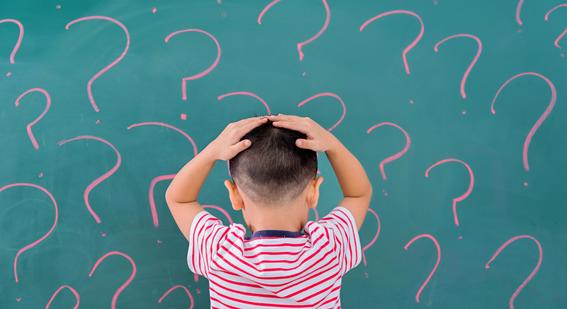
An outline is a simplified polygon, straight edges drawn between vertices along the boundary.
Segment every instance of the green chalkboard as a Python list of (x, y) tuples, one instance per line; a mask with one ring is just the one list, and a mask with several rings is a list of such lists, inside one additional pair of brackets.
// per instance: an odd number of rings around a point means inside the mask
[[(309, 116), (336, 135), (362, 163), (373, 184), (374, 194), (370, 212), (360, 232), (366, 260), (344, 278), (341, 296), (343, 308), (510, 308), (564, 308), (567, 301), (567, 223), (566, 185), (567, 153), (566, 119), (567, 61), (565, 56), (567, 8), (558, 1), (466, 1), (462, 0), (380, 1), (316, 1), (152, 0), (142, 1), (0, 0), (0, 308), (72, 308), (80, 298), (80, 308), (208, 308), (208, 284), (204, 277), (196, 280), (185, 263), (188, 245), (172, 219), (163, 196), (173, 174), (217, 136), (229, 122), (270, 112)], [(223, 180), (229, 178), (226, 161), (216, 163), (199, 196), (200, 203), (213, 207), (208, 210), (229, 224), (223, 210), (236, 222), (242, 222), (242, 216), (232, 210)], [(319, 153), (319, 170), (324, 179), (318, 210), (321, 216), (336, 207), (343, 195), (325, 154)]]

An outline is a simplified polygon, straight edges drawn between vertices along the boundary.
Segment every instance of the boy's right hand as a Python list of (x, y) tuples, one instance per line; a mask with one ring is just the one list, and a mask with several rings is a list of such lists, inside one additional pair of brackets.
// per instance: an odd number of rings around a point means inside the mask
[(273, 126), (278, 127), (285, 128), (301, 132), (307, 135), (307, 139), (297, 139), (296, 144), (298, 147), (315, 151), (326, 151), (334, 147), (337, 139), (328, 131), (313, 120), (308, 117), (304, 117), (292, 115), (279, 114), (277, 115), (273, 115), (267, 116), (269, 120), (273, 121)]

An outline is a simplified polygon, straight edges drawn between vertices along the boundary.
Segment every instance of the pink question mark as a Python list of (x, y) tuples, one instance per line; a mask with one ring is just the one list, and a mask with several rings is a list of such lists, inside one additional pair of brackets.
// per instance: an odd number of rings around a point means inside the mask
[(444, 43), (449, 40), (460, 37), (468, 38), (472, 39), (476, 42), (477, 46), (477, 51), (472, 61), (469, 65), (462, 78), (460, 86), (460, 90), (462, 98), (466, 100), (467, 96), (465, 90), (465, 84), (470, 73), (472, 69), (475, 65), (479, 58), (483, 49), (482, 41), (475, 35), (462, 33), (463, 34), (457, 34), (449, 36), (443, 39), (436, 43), (433, 50), (437, 53), (440, 45)]
[(22, 248), (17, 252), (13, 263), (13, 267), (15, 282), (17, 283), (19, 282), (19, 278), (17, 270), (17, 265), (20, 255), (34, 247), (44, 240), (52, 233), (55, 228), (57, 224), (58, 218), (58, 207), (56, 202), (52, 194), (46, 189), (41, 186), (31, 183), (13, 183), (0, 187), (0, 192), (13, 187), (30, 187), (35, 188), (41, 191), (47, 195), (53, 204), (55, 215), (53, 223), (50, 229), (43, 236), (31, 243)]
[(182, 290), (186, 293), (189, 298), (190, 302), (189, 309), (195, 308), (194, 307), (194, 299), (192, 295), (187, 287), (182, 285), (174, 285), (169, 289), (159, 298), (158, 303), (161, 303), (163, 300), (165, 298), (173, 291), (177, 289), (181, 289)]
[(459, 227), (459, 222), (456, 208), (458, 202), (461, 202), (467, 198), (471, 193), (474, 187), (475, 182), (473, 170), (471, 168), (467, 163), (458, 159), (452, 158), (448, 158), (439, 161), (435, 163), (426, 169), (425, 176), (428, 178), (431, 170), (436, 167), (443, 164), (453, 162), (459, 163), (465, 166), (469, 174), (469, 185), (466, 192), (460, 196), (453, 199), (452, 203), (452, 207), (454, 220), (454, 224)]
[[(217, 56), (212, 65), (211, 65), (205, 70), (200, 73), (190, 76), (183, 78), (181, 83), (182, 85), (182, 100), (187, 101), (187, 88), (186, 81), (198, 79), (210, 73), (218, 64), (220, 60), (221, 56), (221, 47), (217, 39), (213, 35), (208, 32), (201, 29), (185, 29), (179, 30), (171, 33), (164, 39), (167, 44), (172, 37), (181, 33), (191, 32), (195, 32), (203, 34), (210, 38), (215, 43), (217, 50)], [(186, 119), (185, 118), (182, 114), (182, 119)]]
[[(10, 63), (13, 64), (15, 63), (15, 56), (20, 46), (24, 36), (24, 28), (22, 24), (19, 20), (13, 19), (2, 19), (1, 21), (0, 19), (0, 24), (5, 23), (12, 23), (18, 26), (19, 30), (19, 35), (16, 43), (10, 55)], [(5, 76), (11, 76), (11, 72), (7, 72)]]
[(514, 292), (509, 301), (509, 305), (510, 309), (514, 309), (514, 302), (516, 298), (528, 283), (535, 275), (538, 271), (543, 260), (543, 252), (542, 247), (539, 241), (535, 238), (529, 235), (519, 235), (514, 237), (513, 237), (500, 246), (485, 265), (485, 269), (489, 269), (492, 262), (505, 248), (513, 242), (524, 238), (529, 239), (535, 242), (538, 248), (539, 254), (538, 262), (535, 267), (529, 275)]
[[(217, 99), (218, 101), (222, 101), (224, 98), (234, 96), (248, 96), (254, 98), (264, 105), (266, 109), (268, 115), (272, 115), (271, 114), (270, 108), (267, 102), (256, 94), (251, 92), (243, 91), (237, 91), (235, 92), (231, 92), (224, 94), (218, 96)], [(227, 162), (226, 160), (227, 164), (228, 175), (231, 176), (230, 169), (230, 164), (228, 159)]]
[(420, 234), (411, 239), (403, 248), (407, 251), (410, 246), (417, 240), (423, 238), (428, 238), (433, 241), (434, 244), (437, 250), (437, 259), (434, 267), (427, 278), (420, 287), (417, 292), (415, 298), (417, 303), (421, 302), (420, 301), (419, 299), (422, 292), (425, 286), (428, 284), (436, 270), (440, 262), (441, 258), (441, 249), (439, 244), (436, 238), (433, 236), (429, 234)]
[[(305, 41), (298, 43), (297, 46), (300, 61), (303, 61), (304, 55), (302, 49), (305, 46), (309, 44), (319, 37), (327, 28), (330, 22), (331, 14), (329, 7), (326, 0), (322, 0), (326, 13), (325, 21), (321, 29), (313, 36)], [(262, 25), (262, 19), (264, 14), (272, 7), (276, 4), (282, 0), (273, 0), (262, 10), (258, 16), (257, 20), (258, 24)]]
[(45, 309), (49, 309), (51, 305), (51, 304), (57, 295), (65, 288), (69, 289), (73, 294), (75, 296), (76, 302), (73, 308), (73, 309), (77, 309), (79, 308), (80, 300), (80, 296), (78, 292), (72, 287), (68, 285), (61, 285), (52, 295), (46, 305)]
[(113, 144), (106, 140), (102, 138), (94, 136), (85, 135), (81, 135), (73, 138), (59, 141), (57, 145), (61, 146), (69, 142), (80, 140), (94, 140), (103, 143), (111, 148), (114, 152), (117, 158), (115, 164), (112, 168), (96, 179), (90, 183), (83, 193), (83, 198), (86, 206), (88, 210), (92, 216), (95, 220), (97, 224), (101, 224), (101, 219), (94, 211), (90, 206), (89, 197), (90, 192), (100, 183), (108, 178), (115, 173), (120, 166), (122, 161), (122, 157), (119, 151)]
[(522, 9), (523, 4), (523, 0), (518, 0), (517, 6), (516, 9), (516, 20), (519, 26), (522, 26), (523, 24), (520, 14)]
[(363, 256), (363, 263), (366, 267), (367, 265), (366, 255), (365, 253), (377, 240), (380, 234), (381, 228), (381, 222), (380, 218), (376, 212), (371, 208), (368, 208), (368, 212), (370, 212), (375, 218), (377, 222), (377, 230), (374, 237), (373, 237), (371, 241), (362, 248)]
[(298, 108), (313, 100), (322, 97), (331, 97), (335, 99), (341, 104), (342, 108), (342, 113), (338, 121), (329, 128), (326, 130), (330, 132), (334, 129), (342, 122), (345, 116), (346, 112), (346, 106), (344, 102), (341, 97), (333, 93), (327, 92), (323, 92), (325, 93), (318, 93), (304, 100), (297, 104)]
[(406, 142), (403, 149), (397, 153), (381, 161), (379, 165), (380, 170), (383, 180), (387, 181), (387, 177), (384, 168), (386, 164), (396, 160), (403, 156), (409, 149), (411, 144), (411, 139), (407, 132), (402, 128), (396, 124), (391, 122), (384, 122), (371, 126), (367, 131), (367, 135), (375, 129), (384, 126), (391, 126), (396, 128), (402, 132), (405, 137)]
[[(547, 23), (550, 14), (558, 9), (563, 7), (567, 7), (567, 4), (559, 4), (551, 9), (545, 14), (544, 19)], [(559, 42), (566, 34), (567, 36), (567, 29), (565, 29), (556, 39), (554, 42), (554, 44), (557, 48), (561, 48), (561, 45), (560, 47)]]
[[(149, 191), (149, 200), (151, 213), (154, 226), (157, 227), (159, 226), (159, 220), (157, 211), (155, 203), (154, 190), (158, 182), (170, 180), (174, 178), (176, 174), (169, 174), (165, 175), (158, 176), (152, 179), (150, 184)], [(138, 123), (132, 124), (126, 129), (130, 130), (132, 128), (143, 126), (159, 126), (167, 128), (172, 130), (180, 134), (192, 144), (193, 148), (194, 155), (195, 157), (198, 153), (197, 147), (193, 139), (186, 133), (182, 130), (172, 125), (166, 123), (160, 122), (142, 122)]]
[(46, 105), (43, 111), (34, 121), (30, 122), (27, 126), (27, 132), (30, 139), (34, 148), (37, 150), (40, 148), (36, 140), (32, 131), (32, 127), (41, 119), (42, 119), (49, 109), (51, 104), (51, 98), (48, 92), (41, 88), (33, 88), (28, 90), (23, 93), (17, 98), (15, 102), (15, 106), (18, 107), (22, 98), (31, 93), (36, 92), (40, 92), (45, 96), (46, 100)]
[(135, 263), (130, 256), (122, 252), (118, 251), (110, 251), (98, 259), (89, 273), (90, 278), (96, 270), (100, 263), (108, 257), (112, 255), (118, 255), (123, 257), (131, 263), (132, 271), (129, 277), (115, 292), (112, 298), (111, 308), (114, 309), (116, 308), (116, 303), (119, 296), (126, 287), (131, 283), (135, 276), (137, 271), (137, 268)]
[(544, 80), (548, 84), (551, 91), (551, 97), (550, 102), (548, 106), (544, 112), (539, 118), (529, 132), (524, 142), (523, 149), (523, 163), (525, 171), (529, 171), (528, 153), (528, 149), (532, 138), (535, 133), (551, 112), (555, 104), (557, 98), (557, 94), (556, 89), (553, 83), (546, 77), (538, 73), (532, 72), (526, 72), (517, 74), (512, 77), (505, 82), (498, 90), (492, 101), (491, 110), (492, 114), (496, 114), (494, 107), (495, 102), (499, 95), (502, 90), (512, 81), (517, 78), (530, 75), (538, 77)]
[(314, 213), (315, 217), (315, 221), (319, 221), (319, 214), (316, 208), (311, 208), (311, 209)]
[(270, 108), (266, 101), (254, 93), (246, 91), (237, 91), (235, 92), (231, 92), (220, 95), (217, 98), (218, 101), (220, 101), (227, 97), (236, 96), (248, 96), (254, 98), (264, 105), (266, 109), (268, 115), (272, 115), (271, 114)]
[(404, 14), (408, 15), (413, 16), (419, 21), (421, 28), (420, 32), (413, 42), (405, 48), (402, 54), (403, 61), (406, 73), (408, 76), (410, 73), (410, 71), (406, 56), (413, 47), (415, 47), (422, 37), (424, 33), (424, 25), (422, 20), (420, 16), (412, 11), (402, 10), (393, 10), (386, 12), (382, 13), (371, 18), (364, 22), (360, 27), (359, 31), (362, 32), (366, 26), (378, 19), (386, 16), (398, 14)]
[(109, 21), (119, 26), (124, 32), (126, 36), (126, 44), (125, 48), (118, 58), (117, 58), (93, 76), (89, 80), (87, 84), (87, 91), (90, 103), (96, 112), (99, 112), (99, 109), (95, 101), (92, 91), (92, 85), (94, 81), (122, 60), (127, 53), (130, 45), (130, 37), (128, 29), (120, 22), (113, 18), (105, 16), (88, 16), (73, 20), (66, 25), (64, 29), (69, 30), (70, 26), (76, 23), (88, 20), (104, 20)]

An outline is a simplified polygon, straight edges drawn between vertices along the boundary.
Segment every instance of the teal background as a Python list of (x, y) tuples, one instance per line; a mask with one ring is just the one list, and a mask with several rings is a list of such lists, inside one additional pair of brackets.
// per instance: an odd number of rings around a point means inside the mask
[[(565, 94), (567, 87), (567, 59), (552, 43), (566, 26), (567, 9), (557, 10), (546, 23), (542, 16), (561, 1), (525, 1), (521, 13), (524, 24), (520, 28), (515, 19), (516, 1), (338, 1), (330, 0), (331, 19), (327, 31), (303, 49), (305, 56), (300, 62), (295, 44), (313, 36), (322, 26), (326, 15), (321, 1), (284, 0), (273, 7), (258, 26), (257, 15), (270, 1), (124, 1), (0, 1), (0, 19), (15, 18), (24, 23), (25, 37), (12, 65), (8, 59), (18, 35), (15, 24), (0, 24), (0, 187), (21, 182), (38, 184), (51, 192), (59, 205), (59, 219), (54, 232), (39, 245), (23, 253), (18, 263), (19, 283), (15, 282), (12, 267), (16, 252), (45, 233), (54, 221), (53, 207), (45, 194), (33, 188), (11, 188), (0, 193), (0, 308), (44, 308), (53, 292), (63, 283), (73, 286), (81, 296), (80, 308), (109, 308), (114, 291), (130, 276), (130, 263), (115, 255), (102, 262), (92, 277), (87, 275), (98, 258), (115, 249), (132, 256), (138, 273), (118, 298), (117, 308), (189, 308), (187, 296), (179, 289), (159, 304), (157, 299), (174, 284), (186, 285), (194, 297), (196, 309), (209, 307), (207, 279), (194, 280), (186, 264), (187, 245), (169, 213), (163, 197), (169, 181), (158, 182), (155, 192), (160, 227), (153, 226), (147, 191), (153, 177), (175, 173), (193, 157), (193, 146), (177, 132), (156, 126), (127, 129), (131, 124), (148, 121), (167, 122), (192, 136), (199, 152), (230, 122), (267, 113), (263, 105), (248, 97), (232, 97), (219, 101), (216, 96), (234, 91), (252, 91), (267, 101), (272, 112), (309, 116), (327, 129), (339, 119), (343, 108), (334, 98), (321, 98), (298, 108), (297, 103), (319, 92), (333, 92), (343, 99), (347, 108), (344, 120), (332, 131), (364, 165), (375, 191), (371, 206), (380, 216), (382, 224), (379, 239), (366, 252), (367, 266), (361, 264), (343, 278), (342, 301), (343, 308), (507, 308), (510, 296), (538, 263), (537, 245), (524, 238), (506, 248), (488, 270), (483, 267), (497, 248), (513, 236), (526, 234), (538, 238), (543, 248), (543, 264), (515, 301), (516, 308), (565, 308), (567, 279), (567, 214), (565, 177), (567, 148)], [(490, 114), (490, 103), (499, 87), (513, 75), (531, 70), (543, 74), (556, 85), (558, 96), (554, 110), (536, 133), (529, 149), (530, 172), (522, 167), (522, 146), (527, 133), (548, 105), (551, 93), (546, 83), (532, 76), (513, 81), (501, 94), (496, 103), (497, 115)], [(204, 185), (198, 201), (223, 207), (240, 223), (242, 216), (232, 210), (223, 180), (228, 178), (226, 162), (218, 162)], [(93, 93), (101, 112), (93, 111), (85, 89), (89, 78), (121, 54), (126, 38), (118, 26), (103, 20), (84, 21), (64, 30), (70, 20), (91, 15), (115, 17), (129, 29), (132, 45), (123, 60), (93, 83)], [(82, 196), (87, 185), (115, 165), (115, 153), (104, 144), (86, 139), (59, 146), (56, 142), (82, 135), (94, 135), (108, 140), (121, 152), (123, 162), (116, 172), (92, 190), (89, 201), (103, 221), (98, 225), (86, 209)], [(319, 169), (324, 178), (318, 210), (322, 216), (339, 203), (342, 193), (326, 156), (319, 153)], [(407, 54), (411, 75), (406, 75), (400, 53), (419, 33), (419, 24), (413, 16), (388, 16), (373, 23), (360, 33), (360, 24), (377, 14), (396, 9), (412, 10), (421, 16), (426, 27), (422, 40)], [(428, 179), (423, 175), (428, 166), (449, 156), (468, 162), (475, 174), (476, 183), (470, 197), (458, 204), (460, 227), (454, 226), (450, 202), (466, 190), (469, 179), (465, 167), (452, 163), (435, 168)], [(216, 58), (215, 45), (204, 34), (180, 33), (166, 44), (163, 39), (171, 32), (196, 27), (214, 34), (223, 49), (219, 65), (205, 77), (187, 82), (188, 101), (181, 100), (181, 78), (203, 72)], [(433, 50), (434, 43), (454, 33), (472, 33), (482, 40), (484, 49), (466, 84), (468, 99), (462, 99), (459, 92), (461, 77), (477, 50), (473, 40), (457, 39), (445, 43), (437, 54)], [(387, 120), (404, 127), (413, 141), (406, 155), (386, 165), (387, 181), (382, 179), (377, 165), (404, 146), (404, 136), (394, 128), (383, 127), (366, 134), (368, 127)], [(13, 103), (20, 94), (33, 87), (45, 88), (52, 97), (52, 107), (33, 129), (40, 149), (33, 149), (25, 127), (42, 112), (46, 102), (41, 94), (29, 94), (17, 108)], [(405, 252), (404, 245), (416, 235), (428, 233), (438, 238), (442, 253), (440, 265), (416, 304), (415, 294), (435, 264), (436, 251), (431, 240), (419, 239)], [(369, 215), (360, 232), (363, 247), (371, 241), (378, 223)], [(53, 301), (52, 308), (72, 308), (75, 299), (66, 289)]]

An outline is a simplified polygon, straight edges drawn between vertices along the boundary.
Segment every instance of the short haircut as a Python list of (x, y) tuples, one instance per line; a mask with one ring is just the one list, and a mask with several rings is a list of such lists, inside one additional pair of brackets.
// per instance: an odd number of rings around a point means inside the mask
[(316, 151), (300, 148), (295, 143), (298, 138), (307, 138), (304, 133), (286, 128), (274, 127), (271, 120), (255, 128), (243, 136), (241, 140), (247, 139), (252, 142), (250, 146), (229, 160), (230, 173), (239, 188), (255, 203), (263, 205), (278, 204), (282, 205), (294, 201), (304, 191), (309, 183), (317, 175), (317, 155)]

